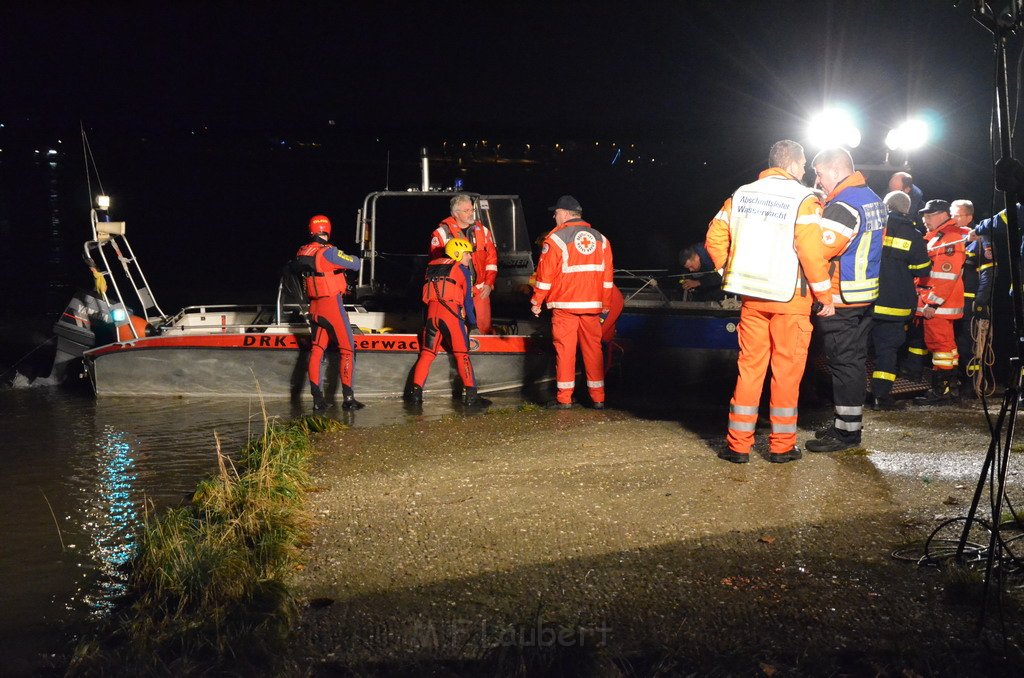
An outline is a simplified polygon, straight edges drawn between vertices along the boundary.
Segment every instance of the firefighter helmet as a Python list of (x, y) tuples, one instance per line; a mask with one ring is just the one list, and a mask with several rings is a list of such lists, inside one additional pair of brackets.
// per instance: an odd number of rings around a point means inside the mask
[(316, 215), (311, 218), (309, 222), (309, 231), (311, 236), (317, 236), (323, 234), (330, 238), (331, 232), (331, 223), (327, 216), (321, 215)]
[(463, 238), (453, 238), (446, 243), (444, 250), (447, 257), (456, 261), (461, 261), (463, 254), (467, 252), (473, 253), (473, 245), (467, 240)]

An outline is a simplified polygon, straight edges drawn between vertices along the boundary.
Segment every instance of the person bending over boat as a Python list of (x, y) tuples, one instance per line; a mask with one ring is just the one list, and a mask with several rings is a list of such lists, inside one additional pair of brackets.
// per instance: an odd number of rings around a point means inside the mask
[(497, 252), (493, 236), (490, 230), (475, 219), (475, 211), (471, 197), (463, 192), (452, 197), (450, 202), (451, 216), (444, 219), (432, 233), (429, 250), (430, 259), (445, 257), (445, 245), (454, 238), (466, 239), (474, 247), (470, 269), (472, 276), (470, 284), (473, 295), (478, 329), (483, 334), (493, 334), (490, 295), (494, 288), (498, 270)]
[(305, 279), (305, 289), (309, 299), (312, 343), (308, 363), (308, 374), (315, 411), (322, 411), (328, 407), (323, 391), (324, 353), (329, 344), (337, 345), (340, 353), (339, 369), (344, 409), (358, 409), (364, 406), (355, 399), (353, 390), (354, 348), (352, 332), (343, 299), (347, 284), (344, 272), (360, 270), (360, 259), (344, 253), (329, 243), (331, 223), (326, 216), (316, 215), (309, 220), (310, 242), (300, 248), (296, 256), (298, 265)]
[(822, 306), (816, 313), (824, 318), (834, 313), (828, 267), (820, 235), (821, 204), (815, 191), (801, 183), (807, 158), (801, 145), (792, 140), (779, 140), (769, 151), (769, 168), (761, 172), (757, 181), (740, 187), (725, 203), (709, 224), (705, 245), (717, 268), (724, 268), (723, 289), (741, 296), (742, 306), (738, 332), (739, 346), (738, 377), (728, 413), (727, 448), (718, 453), (719, 458), (734, 463), (747, 463), (755, 441), (755, 430), (766, 371), (771, 366), (769, 461), (782, 464), (802, 458), (796, 439), (800, 379), (804, 371), (812, 329), (810, 318), (815, 298)]
[(472, 286), (473, 275), (471, 270), (473, 246), (468, 240), (461, 238), (448, 239), (444, 247), (444, 256), (432, 259), (426, 268), (422, 299), (426, 305), (425, 322), (421, 338), (419, 357), (413, 369), (413, 382), (404, 398), (411, 403), (422, 403), (424, 385), (432, 363), (441, 347), (453, 354), (463, 387), (463, 403), (468, 406), (485, 406), (490, 404), (489, 400), (478, 395), (476, 382), (469, 354), (469, 327), (476, 324)]
[(703, 243), (696, 243), (680, 252), (680, 261), (688, 276), (680, 279), (680, 285), (684, 293), (690, 292), (688, 299), (696, 302), (717, 301), (723, 300), (725, 295), (721, 288), (722, 280), (720, 273), (715, 269), (713, 262)]
[(563, 195), (551, 209), (556, 226), (545, 238), (536, 272), (536, 281), (530, 308), (537, 317), (545, 303), (552, 312), (552, 340), (556, 354), (555, 362), (557, 390), (556, 400), (548, 406), (557, 409), (570, 409), (576, 380), (576, 353), (578, 344), (583, 356), (589, 394), (594, 408), (605, 408), (604, 364), (601, 346), (602, 318), (610, 315), (613, 289), (613, 258), (611, 245), (606, 237), (582, 219), (582, 206), (573, 196)]

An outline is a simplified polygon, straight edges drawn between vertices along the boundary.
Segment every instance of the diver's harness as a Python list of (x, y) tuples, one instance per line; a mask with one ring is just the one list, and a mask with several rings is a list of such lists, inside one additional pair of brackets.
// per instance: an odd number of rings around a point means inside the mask
[[(456, 281), (448, 275), (430, 275), (428, 268), (428, 282), (432, 287), (436, 298), (432, 300), (439, 303), (450, 313), (464, 322), (466, 319), (464, 313), (457, 312), (449, 306), (443, 295), (449, 282), (455, 285)], [(460, 265), (454, 262), (448, 267), (447, 272), (449, 273), (455, 265)], [(439, 289), (438, 284), (439, 280), (443, 281), (444, 285)]]

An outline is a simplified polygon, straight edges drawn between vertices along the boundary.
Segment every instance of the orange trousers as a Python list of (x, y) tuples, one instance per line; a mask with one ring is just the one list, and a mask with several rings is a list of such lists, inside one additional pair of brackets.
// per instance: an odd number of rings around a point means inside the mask
[(602, 327), (599, 314), (577, 314), (561, 309), (552, 309), (552, 339), (556, 354), (557, 402), (564, 403), (571, 403), (576, 377), (576, 354), (578, 345), (582, 353), (589, 394), (593, 402), (605, 402), (604, 381), (604, 368), (601, 344)]
[(925, 345), (932, 354), (932, 367), (936, 370), (955, 370), (959, 364), (959, 359), (954, 327), (954, 320), (949, 318), (936, 316), (930, 319), (923, 319)]
[(796, 445), (796, 439), (799, 387), (805, 367), (812, 330), (810, 317), (800, 314), (782, 314), (754, 310), (743, 304), (738, 331), (739, 350), (738, 365), (739, 373), (729, 412), (727, 440), (729, 448), (735, 452), (749, 453), (753, 446), (759, 406), (767, 369), (771, 366), (770, 417), (772, 429), (769, 440), (769, 448), (772, 453), (787, 452)]

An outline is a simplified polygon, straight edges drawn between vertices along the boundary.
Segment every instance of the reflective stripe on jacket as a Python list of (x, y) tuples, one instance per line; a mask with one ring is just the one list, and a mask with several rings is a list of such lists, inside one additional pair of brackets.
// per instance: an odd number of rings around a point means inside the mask
[(838, 306), (862, 306), (874, 301), (878, 295), (880, 269), (886, 213), (886, 209), (880, 198), (867, 185), (861, 172), (854, 172), (836, 186), (828, 197), (822, 219), (822, 241), (830, 255), (832, 263), (832, 286), (833, 302)]
[(793, 298), (799, 285), (799, 260), (793, 244), (800, 205), (814, 193), (808, 188), (783, 176), (768, 175), (737, 190), (732, 197), (731, 210), (729, 217), (730, 237), (729, 255), (723, 272), (723, 289), (731, 293), (773, 301), (785, 302)]
[(598, 231), (581, 219), (572, 219), (556, 227), (545, 237), (536, 271), (536, 281), (531, 303), (536, 306), (546, 303), (549, 308), (561, 309), (580, 314), (599, 313), (609, 308), (614, 273), (612, 251), (609, 241)]
[[(740, 198), (756, 194), (749, 191), (752, 187), (760, 187), (780, 197), (772, 198), (785, 204), (787, 214), (791, 215), (792, 221), (784, 229), (778, 224), (778, 237), (755, 258), (753, 249), (759, 240), (756, 229), (759, 222), (753, 213), (744, 214), (739, 230), (742, 237), (734, 241), (733, 220), (737, 214), (735, 204), (736, 196), (728, 198), (710, 224), (706, 236), (705, 246), (716, 267), (724, 268), (728, 265), (734, 277), (743, 271), (744, 262), (748, 262), (753, 271), (773, 270), (772, 276), (778, 276), (778, 280), (772, 284), (786, 300), (776, 301), (752, 295), (743, 296), (744, 305), (762, 311), (776, 313), (809, 314), (814, 297), (825, 304), (830, 302), (830, 284), (825, 257), (821, 242), (820, 226), (821, 204), (817, 196), (781, 168), (769, 168), (761, 173), (757, 181), (738, 190)], [(800, 271), (793, 269), (789, 254), (782, 255), (786, 260), (786, 266), (773, 266), (765, 257), (787, 249), (795, 255)], [(799, 274), (801, 270), (814, 296), (804, 289)], [(742, 256), (733, 256), (733, 249), (744, 247)], [(762, 274), (756, 273), (745, 277), (752, 279)], [(787, 297), (783, 288), (789, 288)]]
[(879, 281), (879, 295), (873, 307), (873, 315), (879, 320), (907, 320), (912, 316), (917, 306), (917, 293), (915, 278), (930, 269), (932, 263), (927, 251), (925, 241), (909, 216), (892, 211), (888, 216), (883, 244)]
[(951, 218), (937, 228), (926, 234), (927, 247), (932, 263), (930, 271), (924, 276), (918, 279), (919, 299), (917, 311), (920, 315), (928, 304), (937, 306), (935, 315), (953, 319), (962, 317), (964, 302), (962, 271), (965, 259), (965, 249), (960, 230)]

